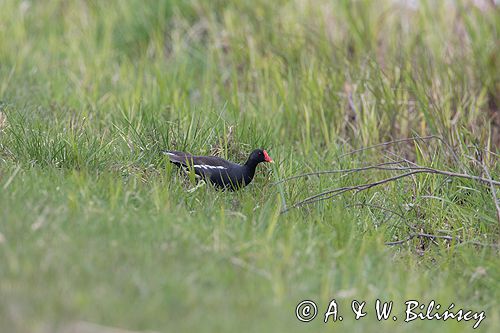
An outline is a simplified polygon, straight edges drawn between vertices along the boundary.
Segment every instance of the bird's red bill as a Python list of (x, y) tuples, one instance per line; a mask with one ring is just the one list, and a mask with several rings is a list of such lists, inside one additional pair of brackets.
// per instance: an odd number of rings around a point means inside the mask
[(266, 162), (274, 163), (273, 162), (273, 161), (268, 154), (266, 150), (263, 151), (264, 155), (264, 158)]

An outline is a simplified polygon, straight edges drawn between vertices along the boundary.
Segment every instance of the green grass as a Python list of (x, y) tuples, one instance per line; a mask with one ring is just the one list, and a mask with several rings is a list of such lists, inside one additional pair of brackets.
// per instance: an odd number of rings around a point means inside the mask
[[(397, 330), (450, 332), (472, 330), (473, 322), (416, 321), (404, 324), (404, 301), (414, 299), (487, 312), (479, 330), (496, 332), (500, 326), (500, 263), (497, 248), (472, 243), (498, 244), (499, 223), (489, 187), (469, 180), (420, 175), (280, 214), (282, 209), (309, 196), (331, 188), (354, 185), (389, 177), (394, 172), (380, 171), (304, 178), (275, 185), (276, 180), (305, 172), (358, 167), (387, 161), (397, 153), (422, 165), (485, 177), (483, 170), (473, 158), (486, 160), (493, 178), (499, 180), (500, 110), (500, 8), (478, 8), (469, 1), (444, 2), (421, 1), (415, 9), (394, 1), (248, 1), (0, 1), (0, 301), (0, 332), (65, 332), (65, 327), (83, 321), (127, 329), (169, 332), (266, 332), (336, 330), (357, 332)], [(217, 192), (208, 185), (197, 188), (174, 170), (160, 151), (166, 148), (220, 156), (242, 162), (255, 147), (267, 148), (276, 164), (259, 166), (255, 182), (238, 193)], [(441, 136), (457, 157), (439, 140), (411, 142), (344, 156), (348, 151), (394, 139), (430, 135)], [(303, 299), (316, 300), (320, 311), (313, 323), (300, 323), (295, 317), (295, 307)], [(383, 243), (406, 238), (413, 228), (424, 233), (453, 236), (463, 243), (417, 238), (393, 248)], [(398, 321), (377, 322), (374, 313), (374, 300), (393, 300)], [(343, 322), (323, 324), (321, 318), (332, 298), (338, 299)], [(349, 308), (351, 299), (366, 300), (368, 316), (356, 322)]]

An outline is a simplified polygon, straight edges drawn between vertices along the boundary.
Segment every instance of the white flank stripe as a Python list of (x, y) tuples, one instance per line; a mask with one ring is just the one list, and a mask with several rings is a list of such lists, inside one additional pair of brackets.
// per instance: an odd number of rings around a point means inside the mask
[(222, 170), (226, 169), (225, 167), (221, 166), (202, 165), (194, 165), (195, 168), (208, 169), (224, 169)]

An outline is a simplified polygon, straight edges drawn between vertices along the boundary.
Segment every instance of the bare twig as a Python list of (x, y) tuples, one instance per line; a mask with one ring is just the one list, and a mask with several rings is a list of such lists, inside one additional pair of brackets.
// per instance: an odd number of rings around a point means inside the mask
[(405, 243), (411, 240), (416, 236), (412, 235), (411, 235), (406, 238), (401, 240), (399, 240), (390, 242), (386, 242), (385, 245), (391, 246), (398, 245)]
[[(416, 166), (402, 167), (386, 167), (386, 165), (395, 165), (400, 164), (405, 161), (398, 161), (394, 162), (388, 162), (370, 166), (358, 168), (348, 169), (328, 170), (301, 174), (283, 179), (272, 184), (276, 185), (287, 181), (305, 177), (313, 176), (317, 176), (327, 174), (342, 173), (346, 174), (347, 173), (359, 172), (376, 169), (376, 170), (397, 171), (409, 171), (419, 170), (423, 172), (444, 175), (452, 177), (464, 178), (479, 181), (488, 184), (492, 183), (497, 186), (500, 186), (500, 182), (477, 176), (460, 173), (453, 172), (427, 167)], [(415, 165), (417, 164), (411, 163)]]
[(345, 192), (354, 191), (357, 193), (379, 185), (386, 183), (418, 173), (424, 172), (419, 170), (417, 170), (406, 173), (378, 181), (366, 184), (351, 186), (343, 187), (330, 190), (314, 195), (294, 204), (281, 212), (284, 213), (294, 208), (300, 207), (300, 206), (313, 203), (320, 201), (327, 200), (334, 197), (339, 195)]
[(492, 243), (491, 244), (474, 241), (463, 241), (457, 237), (437, 235), (428, 234), (424, 233), (413, 233), (404, 239), (390, 242), (386, 242), (385, 245), (392, 246), (396, 245), (400, 245), (409, 241), (415, 238), (427, 238), (432, 240), (437, 239), (444, 239), (450, 241), (454, 241), (461, 244), (470, 244), (478, 246), (498, 248), (500, 245)]
[(272, 183), (272, 185), (276, 185), (292, 180), (305, 177), (316, 176), (327, 174), (346, 173), (356, 172), (369, 170), (376, 169), (383, 166), (390, 165), (395, 165), (400, 164), (404, 161), (396, 161), (394, 162), (387, 162), (365, 167), (348, 169), (329, 170), (306, 173), (297, 175), (282, 179), (276, 182)]
[[(443, 239), (451, 241), (455, 239), (451, 236), (441, 235), (435, 235), (424, 233), (418, 233), (416, 236), (416, 237), (421, 238), (440, 239)], [(457, 237), (455, 240), (459, 240)]]
[[(401, 160), (405, 162), (409, 165), (416, 166), (414, 167), (419, 167), (419, 165), (409, 160), (404, 158), (395, 153), (388, 150), (386, 153), (391, 155), (397, 159), (397, 160)], [(413, 182), (416, 184), (416, 179), (414, 174), (412, 177)], [(394, 160), (393, 159), (386, 155), (385, 157), (390, 160)]]
[(407, 242), (413, 239), (414, 238), (427, 238), (432, 240), (437, 239), (444, 239), (450, 241), (454, 240), (460, 242), (459, 238), (454, 238), (450, 236), (435, 235), (423, 233), (412, 233), (414, 234), (410, 234), (406, 239), (390, 242), (386, 242), (385, 245), (391, 246), (395, 245), (399, 245)]
[[(368, 170), (368, 168), (380, 170), (397, 171), (409, 171), (405, 173), (370, 183), (358, 185), (342, 187), (329, 190), (316, 194), (296, 203), (282, 211), (282, 214), (294, 208), (320, 201), (327, 200), (346, 192), (353, 191), (357, 193), (371, 188), (380, 185), (419, 173), (425, 173), (442, 175), (452, 177), (470, 179), (492, 185), (500, 186), (500, 182), (491, 179), (487, 179), (482, 177), (459, 173), (452, 172), (426, 167), (388, 167), (375, 165), (371, 167), (360, 168), (356, 171), (363, 171)], [(355, 169), (347, 169), (342, 172), (351, 172)], [(340, 172), (339, 170), (335, 170), (335, 172)]]

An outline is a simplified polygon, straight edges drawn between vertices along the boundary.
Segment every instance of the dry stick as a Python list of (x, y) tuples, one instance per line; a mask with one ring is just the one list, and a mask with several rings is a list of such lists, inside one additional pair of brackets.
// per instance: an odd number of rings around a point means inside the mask
[[(496, 181), (494, 180), (472, 175), (466, 174), (447, 171), (428, 167), (411, 167), (413, 166), (405, 167), (386, 167), (378, 165), (374, 165), (374, 166), (362, 168), (354, 169), (336, 170), (332, 170), (332, 172), (341, 173), (348, 173), (353, 172), (364, 171), (372, 169), (380, 170), (393, 171), (418, 171), (426, 173), (438, 174), (453, 177), (469, 179), (478, 181), (489, 185), (491, 183), (497, 186), (500, 186), (500, 181)], [(322, 171), (322, 173), (328, 173), (328, 171)]]
[[(284, 213), (292, 209), (308, 204), (329, 199), (339, 195), (345, 192), (352, 191), (360, 192), (368, 189), (372, 187), (386, 183), (392, 181), (418, 173), (424, 172), (420, 170), (416, 170), (411, 172), (388, 178), (372, 183), (352, 186), (343, 187), (330, 190), (314, 195), (294, 204), (281, 212)], [(324, 196), (329, 195), (326, 197)]]
[[(420, 167), (419, 165), (409, 160), (404, 158), (405, 157), (401, 157), (393, 152), (389, 151), (385, 151), (389, 154), (394, 156), (395, 158), (400, 159), (404, 161), (409, 165), (412, 165), (416, 167)], [(415, 177), (416, 176), (412, 176), (412, 179), (416, 186), (417, 181)], [(386, 155), (385, 157), (391, 160), (393, 160), (390, 158)]]
[(437, 239), (435, 238), (448, 240), (450, 241), (455, 240), (459, 242), (460, 242), (460, 240), (456, 238), (454, 239), (453, 237), (449, 236), (434, 235), (430, 234), (420, 233), (414, 233), (416, 234), (411, 234), (406, 238), (405, 239), (391, 242), (386, 242), (385, 245), (389, 245), (389, 246), (402, 244), (416, 237), (421, 238), (429, 238), (432, 240)]
[[(283, 179), (271, 184), (275, 185), (291, 180), (304, 177), (321, 175), (326, 174), (341, 173), (363, 171), (373, 169), (379, 166), (401, 164), (402, 162), (406, 162), (415, 166), (419, 166), (417, 164), (408, 160), (403, 158), (401, 161), (397, 161), (381, 163), (374, 166), (370, 166), (363, 168), (359, 168), (344, 170), (334, 170), (320, 171), (300, 174)], [(383, 146), (387, 146), (393, 144), (404, 142), (422, 140), (437, 139), (447, 146), (447, 147), (453, 154), (455, 159), (458, 159), (455, 153), (447, 143), (439, 136), (433, 135), (428, 136), (413, 138), (408, 138), (385, 142), (383, 143), (367, 147), (351, 151), (347, 153), (340, 155), (339, 158), (367, 150)], [(398, 155), (392, 154), (396, 156)]]
[(421, 238), (426, 238), (437, 239), (435, 238), (445, 239), (451, 241), (455, 241), (459, 243), (476, 245), (477, 246), (489, 247), (498, 248), (499, 246), (498, 244), (480, 243), (482, 242), (473, 241), (469, 241), (463, 242), (460, 238), (456, 237), (454, 238), (450, 236), (446, 236), (434, 235), (422, 233), (414, 233), (416, 234), (411, 234), (407, 238), (400, 240), (390, 242), (386, 242), (385, 245), (391, 246), (395, 245), (399, 245), (407, 242), (411, 240), (416, 237)]
[[(284, 213), (294, 208), (300, 207), (300, 206), (313, 203), (320, 201), (327, 200), (348, 191), (356, 191), (356, 193), (369, 189), (373, 187), (393, 181), (419, 173), (426, 173), (443, 175), (453, 177), (469, 179), (479, 181), (488, 184), (492, 184), (500, 187), (500, 182), (488, 179), (482, 177), (465, 174), (451, 172), (425, 167), (401, 167), (397, 168), (380, 166), (372, 166), (371, 169), (386, 170), (409, 171), (409, 172), (388, 178), (371, 183), (352, 186), (343, 187), (325, 191), (307, 198), (292, 205), (281, 212)], [(368, 167), (366, 168), (359, 168), (359, 171), (365, 171)], [(349, 172), (352, 170), (344, 170), (344, 172)]]
[(301, 174), (282, 179), (276, 182), (272, 183), (272, 185), (276, 185), (292, 180), (305, 177), (313, 176), (317, 176), (326, 174), (345, 173), (363, 171), (375, 169), (387, 165), (395, 165), (400, 164), (404, 161), (397, 161), (393, 162), (387, 162), (365, 167), (349, 169), (328, 170), (306, 173)]
[(385, 245), (391, 246), (395, 245), (399, 245), (407, 242), (411, 240), (415, 237), (415, 235), (411, 235), (406, 238), (401, 240), (389, 242), (386, 242)]
[[(368, 150), (383, 146), (405, 142), (423, 140), (437, 139), (447, 146), (447, 147), (453, 154), (455, 159), (458, 159), (455, 153), (447, 143), (439, 136), (433, 135), (421, 137), (412, 138), (408, 138), (391, 141), (386, 142), (363, 148), (351, 151), (347, 153), (340, 155), (339, 158), (349, 155)], [(321, 171), (301, 174), (283, 179), (273, 183), (271, 185), (275, 185), (291, 180), (304, 177), (326, 174), (338, 173), (347, 172), (346, 170), (331, 170), (327, 171)], [(402, 161), (388, 162), (375, 165), (378, 166), (389, 165), (396, 164), (401, 164), (403, 161), (411, 164), (416, 165), (416, 164), (406, 159), (402, 159)], [(349, 169), (353, 172), (360, 171), (369, 170), (374, 168), (374, 166), (368, 166), (370, 167), (355, 169)]]

